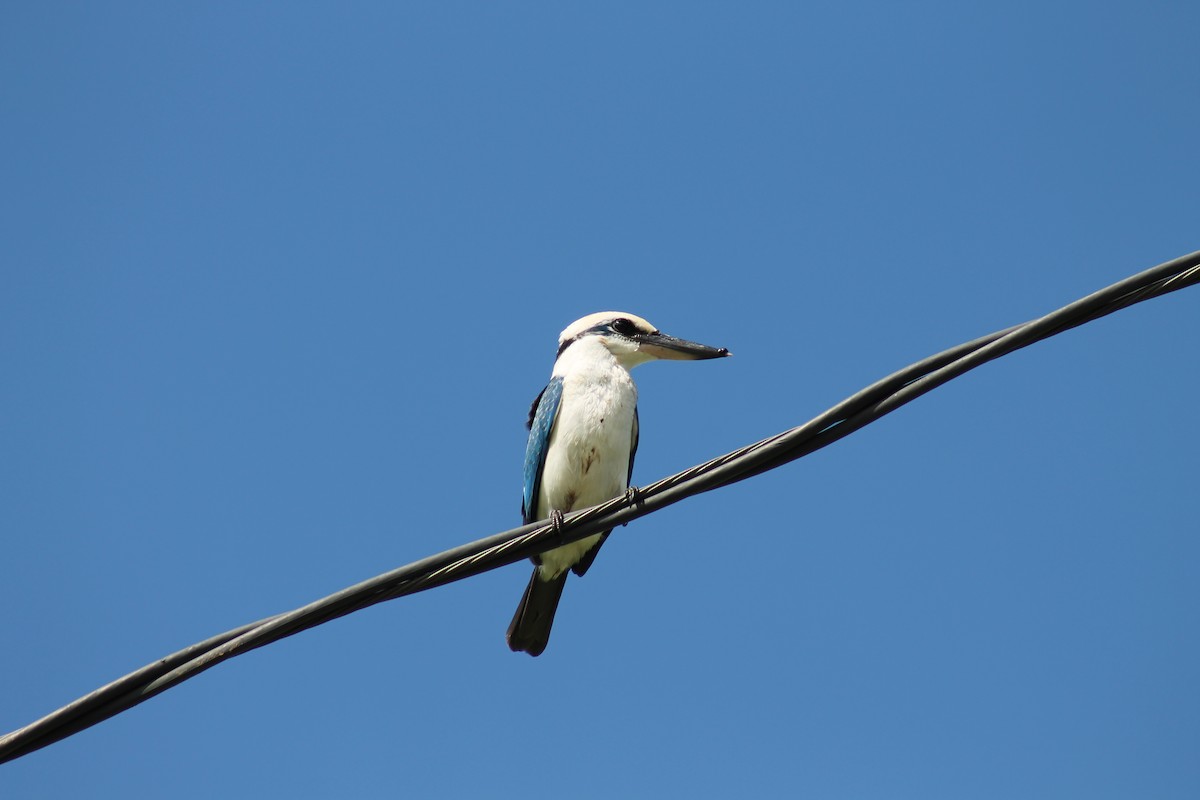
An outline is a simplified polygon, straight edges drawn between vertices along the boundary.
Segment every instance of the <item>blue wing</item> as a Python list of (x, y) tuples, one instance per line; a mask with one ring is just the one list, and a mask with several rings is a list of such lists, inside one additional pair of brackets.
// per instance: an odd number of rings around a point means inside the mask
[(522, 503), (523, 520), (527, 524), (539, 520), (536, 505), (551, 432), (556, 419), (562, 395), (563, 381), (561, 377), (554, 377), (535, 400), (530, 412), (529, 423), (530, 432), (527, 444), (524, 466), (524, 487)]

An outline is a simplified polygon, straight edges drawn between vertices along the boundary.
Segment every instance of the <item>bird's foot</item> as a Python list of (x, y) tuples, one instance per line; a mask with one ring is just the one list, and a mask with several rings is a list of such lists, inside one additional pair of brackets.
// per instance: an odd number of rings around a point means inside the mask
[(561, 536), (564, 522), (564, 514), (561, 510), (555, 509), (551, 509), (549, 516), (550, 524), (556, 537)]
[[(629, 486), (626, 491), (625, 498), (628, 503), (631, 507), (641, 507), (643, 503), (642, 492), (637, 486)], [(626, 527), (629, 523), (626, 522), (621, 524)]]

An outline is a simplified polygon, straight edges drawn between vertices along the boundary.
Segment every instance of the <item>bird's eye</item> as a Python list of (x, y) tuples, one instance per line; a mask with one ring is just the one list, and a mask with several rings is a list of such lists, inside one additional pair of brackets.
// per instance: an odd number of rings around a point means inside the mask
[(626, 318), (618, 318), (612, 322), (611, 326), (614, 331), (620, 334), (629, 335), (636, 333), (637, 329), (633, 322)]

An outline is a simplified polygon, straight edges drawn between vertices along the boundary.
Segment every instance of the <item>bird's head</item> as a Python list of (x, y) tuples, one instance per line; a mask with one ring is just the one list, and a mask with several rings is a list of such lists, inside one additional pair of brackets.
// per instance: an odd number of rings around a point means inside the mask
[(727, 349), (713, 347), (677, 338), (664, 334), (643, 318), (624, 312), (608, 311), (591, 314), (576, 321), (566, 328), (559, 337), (559, 356), (575, 342), (593, 337), (601, 344), (627, 369), (645, 362), (658, 359), (685, 360), (697, 360), (731, 356)]

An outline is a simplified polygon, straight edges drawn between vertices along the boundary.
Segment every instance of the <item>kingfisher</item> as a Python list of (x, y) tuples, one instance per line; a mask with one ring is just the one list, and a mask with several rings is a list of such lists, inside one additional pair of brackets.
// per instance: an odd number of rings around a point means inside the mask
[[(533, 402), (526, 425), (530, 429), (525, 456), (522, 513), (525, 524), (593, 506), (625, 493), (629, 487), (639, 436), (637, 389), (629, 370), (640, 364), (657, 359), (698, 360), (730, 356), (730, 351), (668, 336), (644, 319), (629, 313), (608, 311), (591, 314), (572, 323), (561, 334), (550, 381)], [(611, 529), (533, 556), (535, 568), (507, 632), (508, 647), (536, 657), (544, 651), (568, 574), (585, 575)]]

